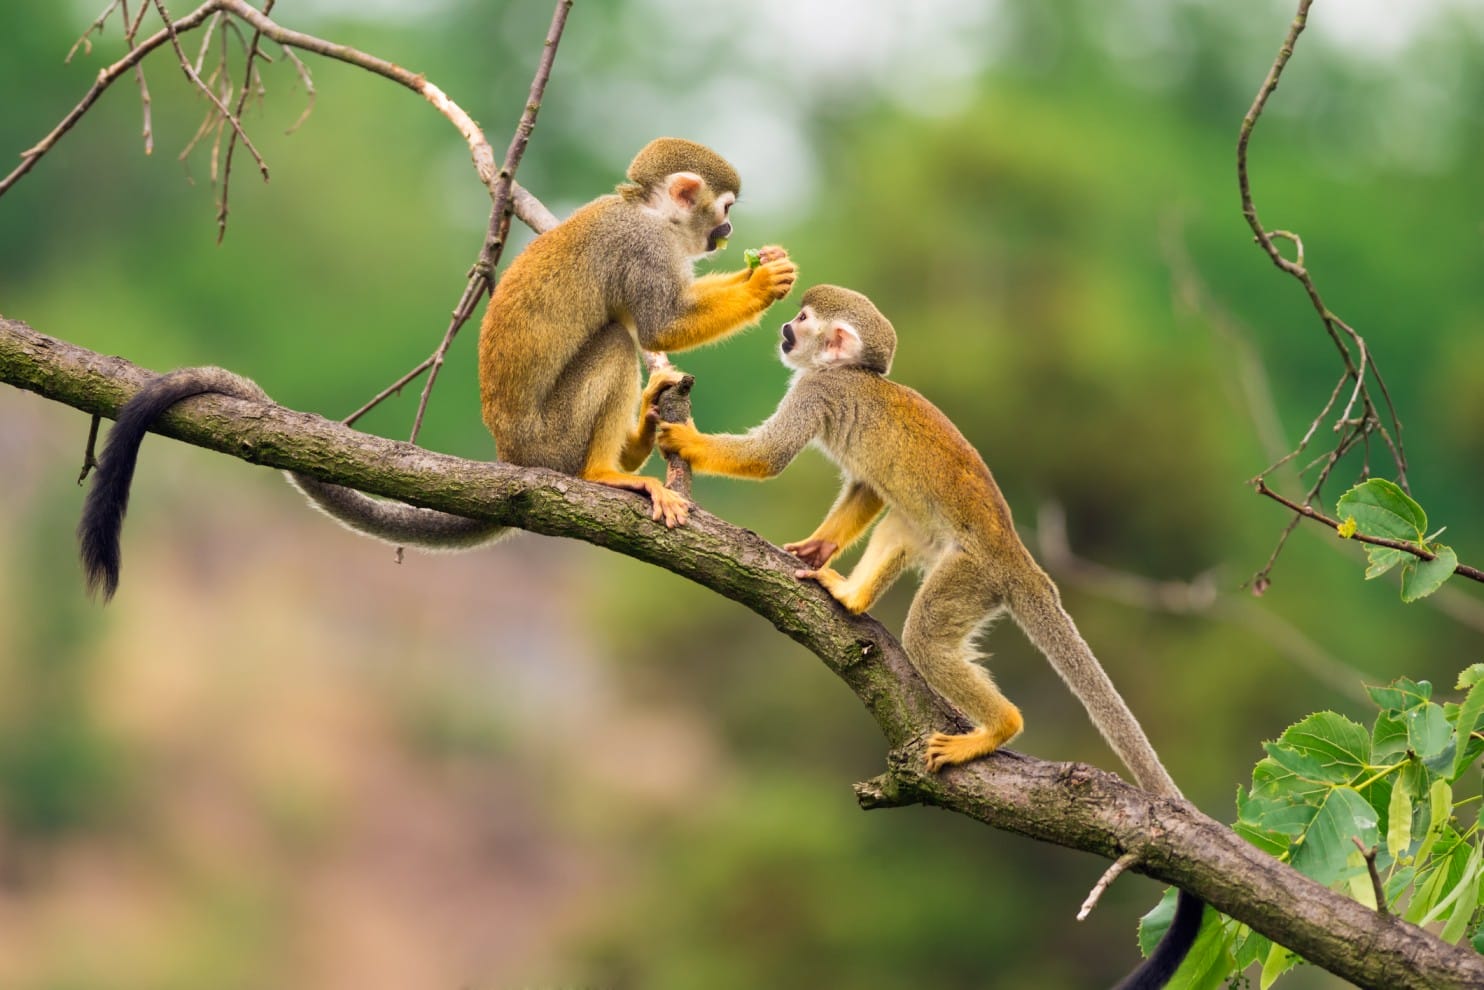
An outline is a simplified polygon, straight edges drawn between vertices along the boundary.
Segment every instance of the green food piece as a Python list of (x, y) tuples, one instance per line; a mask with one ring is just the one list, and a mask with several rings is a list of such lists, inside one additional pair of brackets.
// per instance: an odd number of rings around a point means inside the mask
[(761, 264), (761, 254), (759, 249), (749, 249), (744, 252), (743, 258), (749, 269), (755, 269)]

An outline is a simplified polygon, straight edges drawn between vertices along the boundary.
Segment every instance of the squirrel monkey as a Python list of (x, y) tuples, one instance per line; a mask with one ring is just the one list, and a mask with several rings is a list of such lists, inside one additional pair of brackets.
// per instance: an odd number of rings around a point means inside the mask
[[(479, 373), (484, 420), (494, 436), (499, 458), (515, 465), (552, 468), (594, 482), (646, 493), (653, 517), (671, 527), (686, 522), (690, 502), (652, 478), (633, 474), (654, 448), (654, 425), (647, 413), (659, 391), (680, 379), (678, 371), (657, 372), (640, 391), (640, 351), (682, 350), (717, 340), (753, 323), (794, 285), (797, 268), (780, 246), (763, 247), (757, 267), (695, 277), (694, 261), (723, 246), (733, 230), (728, 218), (741, 183), (731, 164), (704, 145), (676, 138), (658, 138), (642, 149), (627, 169), (627, 181), (538, 237), (510, 264), (494, 291), (480, 330)], [(112, 597), (120, 571), (119, 537), (139, 447), (152, 422), (180, 399), (209, 392), (265, 402), (267, 397), (254, 382), (218, 368), (187, 368), (157, 378), (122, 406), (89, 491), (78, 531), (89, 587)], [(351, 529), (396, 544), (428, 549), (464, 549), (493, 541), (508, 532), (504, 526), (384, 500), (291, 471), (287, 477), (318, 507)]]
[[(762, 479), (776, 475), (813, 440), (842, 468), (845, 483), (831, 511), (809, 538), (784, 546), (808, 565), (795, 576), (818, 582), (851, 613), (865, 613), (908, 566), (926, 572), (906, 618), (902, 639), (908, 658), (931, 686), (975, 723), (969, 733), (934, 733), (925, 748), (930, 772), (989, 754), (1022, 731), (1022, 715), (974, 660), (972, 639), (992, 618), (1007, 610), (1074, 693), (1140, 786), (1162, 795), (1181, 796), (1137, 722), (1061, 604), (1058, 590), (1017, 536), (1006, 502), (983, 459), (949, 420), (919, 393), (887, 378), (897, 341), (892, 325), (864, 295), (844, 288), (817, 285), (804, 294), (801, 313), (782, 326), (781, 359), (796, 375), (773, 416), (744, 435), (702, 434), (689, 423), (658, 423), (657, 442), (662, 451), (678, 453), (698, 472)], [(1199, 927), (1203, 904), (1182, 891), (1171, 933), (1120, 988), (1163, 987), (1178, 966)], [(847, 578), (828, 565), (884, 512), (855, 568)]]

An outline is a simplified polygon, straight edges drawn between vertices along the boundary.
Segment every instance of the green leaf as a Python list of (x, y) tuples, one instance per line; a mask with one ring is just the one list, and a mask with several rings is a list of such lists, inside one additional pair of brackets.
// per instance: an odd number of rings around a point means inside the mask
[(1364, 576), (1366, 580), (1371, 580), (1384, 575), (1398, 564), (1408, 560), (1415, 559), (1413, 555), (1402, 550), (1391, 547), (1368, 544), (1366, 548), (1368, 563)]
[(1387, 818), (1386, 848), (1393, 859), (1398, 859), (1406, 853), (1411, 845), (1413, 806), (1412, 794), (1404, 779), (1399, 775), (1392, 788)]
[(1273, 943), (1269, 938), (1253, 931), (1245, 925), (1238, 925), (1234, 934), (1234, 968), (1238, 971), (1245, 971), (1248, 967), (1265, 959), (1271, 950)]
[(1319, 712), (1288, 728), (1275, 743), (1264, 744), (1269, 755), (1283, 767), (1306, 779), (1334, 783), (1348, 782), (1366, 770), (1371, 756), (1371, 736), (1363, 726), (1334, 712)]
[(1403, 567), (1401, 579), (1401, 596), (1403, 601), (1409, 603), (1430, 595), (1452, 576), (1458, 565), (1456, 553), (1447, 545), (1435, 544), (1428, 548), (1437, 555), (1431, 560), (1411, 560)]
[(1284, 947), (1275, 943), (1264, 962), (1261, 973), (1259, 986), (1261, 990), (1267, 990), (1271, 987), (1278, 977), (1302, 960)]
[(1138, 943), (1142, 954), (1146, 959), (1163, 936), (1172, 922), (1179, 889), (1170, 886), (1164, 893), (1156, 905), (1141, 917), (1138, 927)]
[(1429, 702), (1424, 705), (1405, 712), (1403, 718), (1407, 728), (1409, 749), (1424, 760), (1441, 753), (1453, 737), (1453, 727), (1449, 725), (1441, 706)]
[(1399, 677), (1386, 686), (1366, 686), (1366, 692), (1379, 708), (1403, 711), (1425, 703), (1432, 698), (1432, 684), (1426, 680), (1418, 682), (1405, 677)]
[(1464, 933), (1478, 903), (1481, 860), (1480, 851), (1476, 848), (1471, 854), (1464, 879), (1460, 885), (1454, 888), (1455, 901), (1452, 906), (1452, 912), (1440, 935), (1443, 940), (1455, 945)]
[(1476, 951), (1484, 955), (1484, 924), (1482, 924), (1475, 932), (1471, 938), (1471, 944)]
[(1186, 957), (1167, 986), (1171, 990), (1217, 990), (1224, 985), (1234, 969), (1235, 963), (1231, 948), (1234, 934), (1223, 921), (1219, 913), (1208, 907), (1203, 915), (1201, 928)]
[(1427, 532), (1427, 517), (1421, 506), (1394, 483), (1383, 479), (1373, 478), (1354, 487), (1342, 495), (1337, 502), (1335, 515), (1342, 519), (1353, 515), (1359, 531), (1367, 535), (1409, 541), (1421, 541)]
[(1455, 686), (1455, 690), (1463, 690), (1471, 688), (1475, 685), (1484, 681), (1484, 662), (1473, 664), (1461, 671)]
[[(1456, 719), (1456, 739), (1454, 760), (1450, 779), (1457, 780), (1484, 749), (1484, 740), (1474, 737), (1474, 733), (1484, 731), (1484, 681), (1473, 681), (1465, 700), (1460, 706)], [(1484, 668), (1484, 664), (1474, 666)], [(1464, 682), (1461, 676), (1460, 685)]]
[(1410, 745), (1410, 741), (1408, 725), (1401, 713), (1392, 710), (1388, 710), (1379, 715), (1373, 730), (1372, 745), (1372, 759), (1378, 762), (1387, 762), (1405, 755)]
[(1416, 855), (1419, 864), (1425, 862), (1434, 845), (1443, 835), (1447, 827), (1452, 811), (1452, 790), (1448, 781), (1442, 778), (1433, 781), (1429, 791), (1429, 823), (1426, 835)]
[(1325, 885), (1330, 885), (1347, 873), (1347, 857), (1355, 848), (1353, 839), (1357, 837), (1366, 848), (1376, 845), (1378, 838), (1378, 815), (1362, 795), (1348, 787), (1334, 787), (1308, 829), (1296, 840), (1290, 863), (1306, 875)]

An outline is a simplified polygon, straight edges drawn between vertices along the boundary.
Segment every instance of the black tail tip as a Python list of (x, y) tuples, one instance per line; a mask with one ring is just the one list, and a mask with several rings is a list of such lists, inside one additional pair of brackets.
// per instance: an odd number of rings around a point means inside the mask
[(101, 599), (101, 604), (106, 604), (113, 598), (119, 584), (120, 566), (120, 554), (116, 544), (111, 550), (106, 546), (101, 545), (86, 532), (80, 532), (80, 540), (86, 590), (90, 598)]

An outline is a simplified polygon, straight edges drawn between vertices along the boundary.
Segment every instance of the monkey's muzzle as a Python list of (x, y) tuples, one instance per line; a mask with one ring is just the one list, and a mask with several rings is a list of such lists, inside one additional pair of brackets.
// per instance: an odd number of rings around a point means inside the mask
[(796, 343), (796, 338), (791, 323), (785, 323), (782, 327), (783, 344), (781, 346), (782, 351), (786, 354), (791, 352)]
[(708, 237), (707, 246), (708, 252), (725, 247), (727, 239), (731, 236), (733, 228), (729, 221), (724, 223), (712, 229)]

